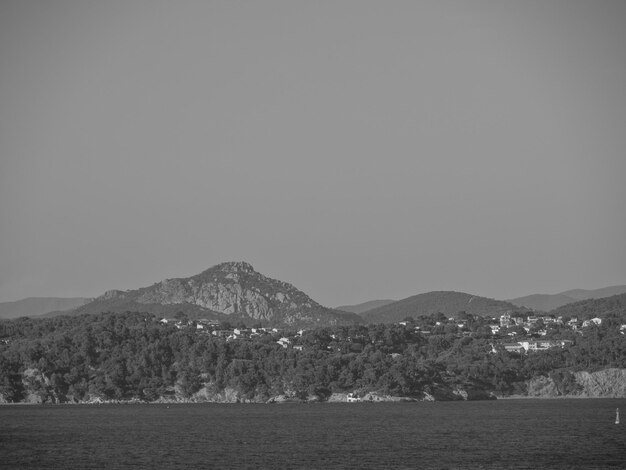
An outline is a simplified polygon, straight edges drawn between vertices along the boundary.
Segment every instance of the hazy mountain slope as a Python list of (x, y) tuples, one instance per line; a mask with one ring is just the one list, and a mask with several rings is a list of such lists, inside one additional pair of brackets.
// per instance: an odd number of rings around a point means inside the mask
[(560, 294), (579, 300), (594, 299), (608, 297), (621, 294), (626, 293), (626, 285), (620, 285), (616, 286), (613, 286), (591, 290), (575, 289), (563, 292)]
[(509, 300), (507, 301), (520, 307), (524, 307), (536, 310), (546, 311), (546, 312), (577, 300), (573, 298), (562, 294), (549, 295), (551, 294), (534, 294)]
[(250, 264), (242, 262), (230, 262), (217, 265), (197, 275), (187, 278), (168, 279), (148, 287), (129, 291), (110, 291), (86, 305), (73, 312), (77, 314), (82, 313), (144, 311), (173, 316), (178, 310), (194, 317), (242, 319), (248, 323), (261, 322), (266, 325), (303, 327), (361, 323), (362, 319), (356, 314), (336, 311), (322, 306), (289, 283), (269, 278), (255, 271)]
[(462, 311), (475, 315), (484, 316), (497, 316), (507, 311), (518, 309), (515, 305), (507, 302), (476, 296), (470, 294), (450, 291), (437, 291), (417, 295), (365, 312), (362, 316), (367, 322), (376, 323), (387, 323), (400, 321), (409, 316), (414, 317), (433, 314), (440, 312), (450, 316)]
[(626, 322), (626, 293), (597, 299), (588, 299), (565, 305), (550, 311), (550, 315), (571, 317), (575, 317), (581, 320), (589, 319), (594, 317), (605, 318), (612, 316), (616, 316)]
[(336, 307), (335, 309), (338, 310), (355, 313), (360, 315), (366, 312), (375, 308), (381, 307), (395, 302), (394, 300), (386, 299), (382, 300), (374, 300), (354, 305), (348, 305)]
[(518, 306), (523, 306), (537, 310), (548, 311), (552, 310), (561, 306), (581, 300), (589, 299), (602, 298), (620, 294), (626, 293), (626, 286), (621, 285), (619, 286), (612, 286), (593, 290), (577, 289), (570, 290), (555, 294), (535, 294), (508, 300), (510, 302)]
[(54, 311), (62, 311), (74, 309), (92, 300), (87, 298), (67, 298), (45, 297), (32, 297), (17, 301), (0, 303), (0, 317), (5, 319), (26, 316), (37, 316)]

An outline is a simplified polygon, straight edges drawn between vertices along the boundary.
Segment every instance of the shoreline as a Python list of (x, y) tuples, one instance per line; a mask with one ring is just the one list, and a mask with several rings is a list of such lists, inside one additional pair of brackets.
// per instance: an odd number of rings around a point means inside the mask
[(582, 400), (589, 399), (593, 400), (620, 399), (625, 399), (626, 396), (547, 396), (543, 397), (537, 396), (531, 396), (513, 395), (487, 400), (423, 400), (407, 397), (394, 397), (391, 399), (384, 399), (373, 401), (366, 400), (354, 402), (350, 402), (343, 400), (332, 400), (328, 401), (312, 400), (293, 400), (257, 402), (251, 401), (232, 401), (234, 402), (216, 401), (183, 400), (169, 401), (152, 401), (152, 402), (136, 400), (108, 400), (88, 402), (39, 403), (25, 402), (0, 402), (0, 407), (5, 406), (29, 407), (68, 406), (134, 405), (177, 405), (200, 404), (237, 405), (276, 405), (291, 404), (310, 405), (341, 404), (343, 403), (352, 405), (359, 404), (402, 403), (436, 403), (459, 402), (482, 402), (528, 400)]

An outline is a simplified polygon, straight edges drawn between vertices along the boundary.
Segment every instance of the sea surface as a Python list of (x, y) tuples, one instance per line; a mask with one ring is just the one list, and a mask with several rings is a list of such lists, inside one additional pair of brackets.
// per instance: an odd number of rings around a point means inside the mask
[[(626, 399), (558, 399), (554, 400), (509, 400), (469, 402), (278, 404), (274, 405), (244, 404), (212, 404), (0, 406), (0, 469), (257, 469), (466, 469), (585, 469), (626, 468)], [(623, 410), (622, 424), (614, 424), (617, 407)]]

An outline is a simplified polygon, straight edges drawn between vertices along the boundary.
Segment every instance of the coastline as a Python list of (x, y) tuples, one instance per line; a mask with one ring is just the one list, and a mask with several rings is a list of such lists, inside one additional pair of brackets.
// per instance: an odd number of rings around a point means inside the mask
[(23, 406), (27, 407), (36, 406), (44, 407), (51, 406), (90, 406), (113, 405), (168, 405), (207, 404), (216, 404), (235, 405), (239, 404), (252, 405), (267, 405), (300, 404), (304, 405), (317, 404), (327, 404), (346, 403), (353, 404), (404, 403), (463, 402), (517, 400), (557, 400), (622, 399), (626, 397), (622, 396), (593, 396), (577, 395), (543, 396), (511, 395), (509, 396), (500, 396), (485, 400), (465, 400), (461, 399), (450, 400), (421, 399), (409, 397), (390, 397), (373, 400), (365, 400), (351, 401), (338, 399), (332, 400), (324, 400), (314, 399), (310, 400), (290, 398), (275, 400), (276, 396), (266, 401), (228, 401), (187, 399), (146, 401), (138, 400), (112, 400), (53, 402), (40, 403), (32, 402), (0, 402), (0, 406)]

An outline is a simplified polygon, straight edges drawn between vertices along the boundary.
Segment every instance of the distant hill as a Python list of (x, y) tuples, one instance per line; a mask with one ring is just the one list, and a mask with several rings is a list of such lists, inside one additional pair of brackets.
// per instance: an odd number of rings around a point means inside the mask
[(619, 285), (617, 286), (613, 286), (591, 290), (575, 289), (563, 292), (562, 294), (575, 299), (576, 300), (597, 299), (626, 293), (626, 285)]
[(596, 290), (575, 289), (566, 291), (556, 294), (534, 294), (509, 300), (507, 301), (521, 307), (522, 306), (532, 309), (544, 311), (549, 311), (564, 305), (581, 300), (602, 298), (620, 294), (626, 293), (626, 285), (621, 285), (595, 289)]
[(626, 293), (607, 297), (595, 299), (588, 299), (564, 305), (549, 312), (552, 315), (557, 316), (575, 317), (579, 320), (584, 320), (598, 317), (603, 319), (612, 316), (616, 316), (626, 322)]
[(507, 302), (472, 295), (465, 293), (449, 291), (437, 291), (417, 295), (367, 311), (361, 316), (369, 323), (388, 323), (400, 321), (407, 317), (417, 317), (421, 315), (429, 315), (441, 312), (447, 316), (451, 316), (461, 311), (474, 315), (486, 317), (498, 316), (507, 311), (519, 309), (514, 305)]
[(395, 300), (386, 299), (384, 300), (374, 300), (354, 305), (348, 305), (336, 307), (335, 309), (338, 310), (355, 313), (360, 315), (366, 312), (375, 308), (381, 307), (395, 302)]
[(88, 298), (68, 298), (46, 297), (31, 297), (22, 300), (11, 302), (4, 302), (0, 303), (0, 319), (19, 318), (17, 317), (29, 316), (29, 317), (42, 315), (54, 311), (67, 311), (78, 307), (92, 300)]
[(547, 312), (566, 304), (576, 302), (576, 299), (562, 294), (556, 294), (552, 295), (548, 294), (534, 294), (509, 300), (507, 301), (517, 306)]
[(244, 262), (230, 262), (217, 265), (197, 275), (187, 278), (167, 279), (148, 287), (126, 291), (115, 290), (107, 292), (93, 301), (74, 310), (71, 314), (136, 311), (147, 312), (172, 317), (181, 312), (192, 318), (242, 320), (247, 324), (261, 323), (268, 326), (311, 327), (363, 323), (362, 319), (354, 313), (343, 312), (324, 307), (290, 284), (282, 281), (269, 278), (255, 271), (252, 266)]

